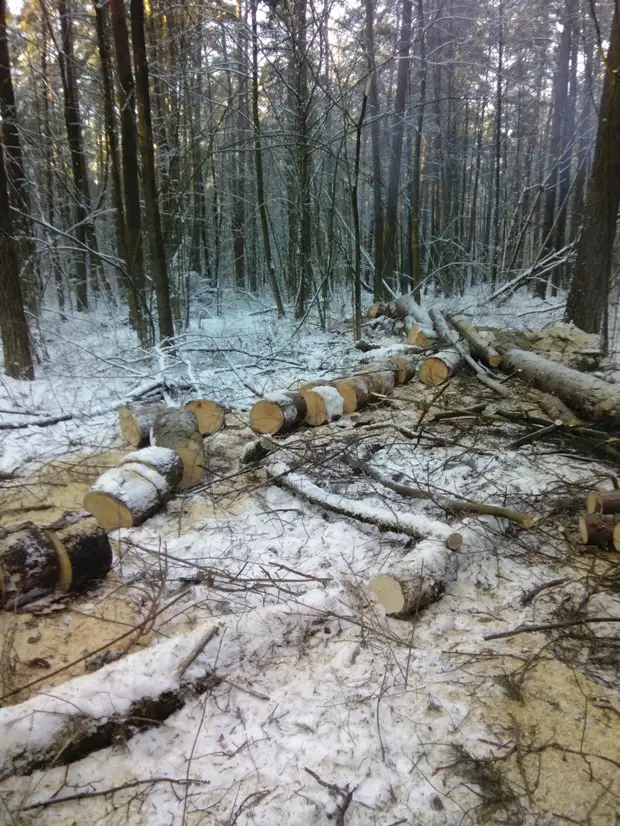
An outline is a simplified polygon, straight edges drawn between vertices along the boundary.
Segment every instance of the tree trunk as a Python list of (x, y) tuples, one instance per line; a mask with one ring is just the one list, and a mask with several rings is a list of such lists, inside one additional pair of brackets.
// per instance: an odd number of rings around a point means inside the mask
[(254, 147), (257, 197), (264, 252), (268, 278), (277, 308), (278, 316), (282, 318), (285, 314), (274, 265), (271, 246), (267, 208), (265, 199), (262, 150), (259, 111), (259, 84), (257, 10), (258, 0), (251, 0), (252, 52), (252, 112), (254, 135)]
[(386, 214), (383, 251), (384, 263), (383, 277), (391, 281), (395, 275), (396, 263), (399, 190), (404, 126), (404, 117), (409, 74), (411, 40), (412, 36), (412, 0), (403, 0), (403, 7), (400, 39), (397, 52), (398, 58), (397, 85), (394, 110), (394, 116), (386, 208)]
[(503, 0), (499, 0), (499, 26), (498, 49), (498, 61), (496, 87), (495, 138), (494, 161), (494, 171), (495, 177), (494, 186), (493, 237), (491, 255), (490, 277), (491, 285), (494, 289), (497, 281), (497, 272), (500, 259), (500, 233), (501, 229), (500, 216), (500, 202), (502, 127), (502, 85), (504, 37)]
[(613, 18), (608, 55), (605, 64), (605, 76), (600, 108), (600, 114), (595, 153), (586, 202), (584, 228), (581, 236), (566, 309), (566, 317), (586, 332), (596, 333), (600, 331), (604, 313), (606, 316), (613, 251), (620, 195), (620, 12), (616, 6)]
[(426, 60), (424, 10), (423, 0), (417, 0), (420, 60), (418, 113), (414, 145), (411, 190), (410, 265), (413, 296), (418, 303), (421, 299), (422, 263), (421, 248), (422, 244), (421, 235), (421, 220), (420, 216), (421, 208), (421, 189), (420, 185), (422, 158), (422, 133), (424, 121), (424, 111), (426, 100)]
[(368, 99), (369, 114), (371, 121), (371, 142), (373, 197), (374, 222), (374, 269), (373, 292), (375, 301), (381, 301), (384, 293), (383, 284), (384, 265), (383, 254), (384, 232), (384, 218), (382, 198), (382, 183), (379, 106), (376, 61), (374, 39), (374, 5), (373, 0), (365, 0), (365, 11), (366, 15), (365, 30), (365, 47), (369, 70), (370, 84)]
[(145, 208), (150, 245), (151, 263), (153, 267), (160, 339), (163, 343), (170, 342), (174, 336), (166, 251), (162, 229), (157, 190), (149, 83), (149, 77), (144, 30), (144, 9), (143, 0), (131, 0), (131, 27), (135, 66), (136, 93), (138, 108), (139, 138)]
[(14, 238), (5, 161), (5, 148), (0, 144), (0, 260), (2, 264), (0, 268), (0, 330), (2, 338), (4, 361), (4, 371), (10, 377), (34, 380), (34, 372), (27, 325), (19, 276), (19, 263), (17, 247)]

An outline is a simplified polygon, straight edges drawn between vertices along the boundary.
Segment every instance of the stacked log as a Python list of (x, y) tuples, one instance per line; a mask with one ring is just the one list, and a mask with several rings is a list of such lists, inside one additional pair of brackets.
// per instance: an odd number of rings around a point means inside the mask
[(179, 486), (182, 490), (189, 488), (199, 483), (206, 474), (206, 464), (203, 443), (196, 414), (189, 409), (169, 408), (157, 414), (152, 428), (151, 439), (152, 445), (173, 450), (181, 459), (183, 463), (183, 473)]
[(105, 531), (94, 519), (78, 514), (62, 520), (47, 528), (28, 522), (14, 528), (3, 530), (0, 536), (0, 605), (6, 610), (13, 610), (56, 591), (63, 593), (80, 590), (106, 576), (112, 565), (112, 551)]
[(159, 510), (170, 498), (175, 487), (183, 482), (183, 461), (175, 451), (161, 447), (152, 447), (127, 455), (118, 467), (109, 469), (96, 480), (84, 497), (84, 507), (99, 523), (107, 531), (137, 526)]
[(620, 490), (592, 492), (586, 497), (586, 513), (579, 518), (579, 531), (581, 542), (586, 545), (597, 546), (606, 550), (620, 551)]
[(150, 432), (156, 417), (160, 412), (166, 409), (166, 405), (161, 402), (129, 405), (118, 408), (119, 422), (121, 433), (126, 442), (137, 449), (148, 445), (150, 441)]

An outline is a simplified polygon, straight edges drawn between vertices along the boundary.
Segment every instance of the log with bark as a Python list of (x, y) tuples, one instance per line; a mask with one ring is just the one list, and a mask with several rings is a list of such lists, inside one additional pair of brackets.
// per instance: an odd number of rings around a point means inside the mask
[(579, 530), (581, 542), (587, 545), (595, 545), (610, 550), (620, 550), (620, 531), (616, 533), (616, 529), (620, 521), (614, 514), (588, 513), (580, 517), (579, 522)]
[(589, 494), (586, 499), (586, 509), (588, 514), (620, 514), (620, 490), (615, 489), (610, 491), (600, 491)]
[(343, 398), (343, 414), (349, 414), (362, 409), (368, 404), (370, 393), (367, 380), (362, 376), (354, 376), (334, 381), (333, 384)]
[(170, 408), (159, 413), (156, 418), (152, 428), (152, 445), (172, 449), (181, 459), (183, 463), (183, 475), (178, 487), (184, 489), (189, 488), (199, 483), (206, 474), (206, 463), (202, 438), (198, 425), (196, 414), (190, 410), (175, 408)]
[(199, 432), (202, 436), (215, 434), (223, 428), (225, 423), (225, 409), (215, 401), (205, 399), (190, 400), (186, 403), (185, 408), (195, 413), (197, 419)]
[(568, 427), (578, 427), (581, 423), (579, 419), (562, 401), (552, 394), (546, 393), (541, 393), (538, 400), (538, 404), (543, 411), (555, 422), (559, 422)]
[(464, 319), (459, 319), (451, 316), (447, 318), (449, 322), (468, 344), (471, 351), (476, 357), (491, 367), (496, 368), (501, 365), (502, 357), (500, 353), (486, 341), (482, 334), (468, 321)]
[(93, 515), (106, 531), (137, 526), (161, 509), (171, 496), (173, 489), (159, 473), (146, 465), (135, 463), (128, 463), (107, 471), (96, 480), (84, 497), (84, 508)]
[(118, 409), (119, 424), (122, 436), (133, 447), (140, 448), (150, 444), (150, 431), (158, 414), (166, 409), (166, 405), (160, 402), (146, 404), (136, 404), (123, 406)]
[(120, 466), (131, 464), (143, 465), (155, 471), (163, 477), (171, 488), (175, 488), (180, 485), (183, 475), (183, 460), (174, 450), (164, 447), (152, 446), (128, 453), (120, 461)]
[(437, 340), (437, 335), (432, 327), (422, 325), (416, 322), (412, 325), (406, 325), (405, 329), (407, 337), (407, 344), (419, 347), (426, 349), (434, 345)]
[(45, 529), (30, 522), (0, 531), (0, 603), (5, 610), (13, 610), (58, 590), (63, 593), (79, 590), (105, 576), (112, 566), (112, 551), (105, 531), (92, 519), (78, 514), (58, 521)]
[(590, 374), (586, 374), (544, 358), (532, 352), (516, 349), (507, 349), (503, 354), (502, 369), (509, 373), (518, 372), (524, 380), (534, 385), (545, 392), (554, 394), (570, 408), (587, 418), (615, 427), (620, 427), (620, 385), (613, 385)]
[(381, 401), (387, 396), (392, 395), (395, 384), (395, 369), (379, 369), (374, 365), (367, 365), (360, 377), (365, 381), (368, 389), (369, 397), (369, 402)]
[(442, 543), (435, 540), (426, 540), (419, 543), (410, 553), (397, 563), (391, 565), (387, 571), (371, 578), (366, 587), (375, 596), (376, 602), (382, 606), (388, 615), (398, 618), (406, 618), (417, 614), (419, 610), (437, 600), (445, 591), (447, 586), (456, 579), (458, 564), (458, 556), (444, 547)]
[(279, 393), (269, 394), (254, 404), (250, 413), (250, 426), (257, 433), (274, 435), (283, 434), (293, 429), (304, 421), (306, 414), (306, 403), (302, 395), (297, 392), (283, 391)]
[(463, 363), (462, 357), (456, 349), (452, 349), (443, 350), (425, 359), (420, 365), (419, 378), (422, 383), (429, 387), (436, 387), (444, 383), (449, 378), (455, 374)]
[(339, 418), (344, 413), (344, 405), (342, 396), (336, 388), (328, 384), (320, 384), (314, 383), (310, 385), (305, 385), (299, 389), (299, 393), (304, 399), (306, 405), (305, 424), (315, 427)]

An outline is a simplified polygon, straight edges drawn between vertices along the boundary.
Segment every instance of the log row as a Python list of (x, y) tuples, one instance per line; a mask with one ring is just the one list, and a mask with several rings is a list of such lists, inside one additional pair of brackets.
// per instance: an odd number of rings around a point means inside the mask
[(250, 413), (250, 425), (255, 432), (261, 434), (283, 434), (304, 423), (316, 427), (362, 409), (369, 403), (380, 401), (392, 394), (395, 385), (401, 385), (410, 381), (415, 375), (417, 364), (416, 360), (402, 356), (396, 356), (366, 365), (357, 375), (333, 381), (317, 381), (304, 384), (294, 391), (283, 391), (267, 395), (253, 406)]
[(13, 528), (3, 530), (0, 536), (0, 604), (4, 610), (16, 610), (24, 605), (54, 592), (65, 593), (79, 591), (106, 576), (112, 565), (112, 550), (104, 528), (94, 519), (83, 514), (74, 514), (44, 528), (29, 521)]
[(605, 550), (620, 551), (620, 490), (591, 492), (586, 499), (586, 512), (579, 518), (579, 533), (581, 542), (585, 545), (594, 546)]

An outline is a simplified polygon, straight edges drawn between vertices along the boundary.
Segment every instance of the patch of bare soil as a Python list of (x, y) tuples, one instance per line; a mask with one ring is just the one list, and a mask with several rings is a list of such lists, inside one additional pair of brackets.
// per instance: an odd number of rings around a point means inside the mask
[[(53, 601), (49, 600), (17, 613), (0, 612), (0, 695), (8, 694), (37, 681), (36, 685), (7, 697), (3, 704), (19, 703), (35, 693), (52, 687), (148, 644), (155, 638), (187, 630), (181, 622), (170, 625), (165, 613), (155, 616), (157, 595), (137, 582), (124, 582), (115, 565), (107, 579), (85, 594), (72, 594)], [(48, 524), (68, 512), (81, 510), (83, 497), (91, 483), (106, 470), (117, 465), (121, 457), (132, 448), (127, 447), (89, 455), (57, 459), (0, 491), (0, 525), (8, 526), (27, 521)], [(252, 435), (244, 421), (231, 415), (226, 429), (205, 441), (209, 473), (201, 488), (176, 497), (167, 505), (161, 538), (181, 535), (205, 519), (240, 513), (247, 507), (248, 491), (252, 484), (245, 469), (239, 470), (240, 450)], [(117, 542), (111, 541), (117, 558)]]

